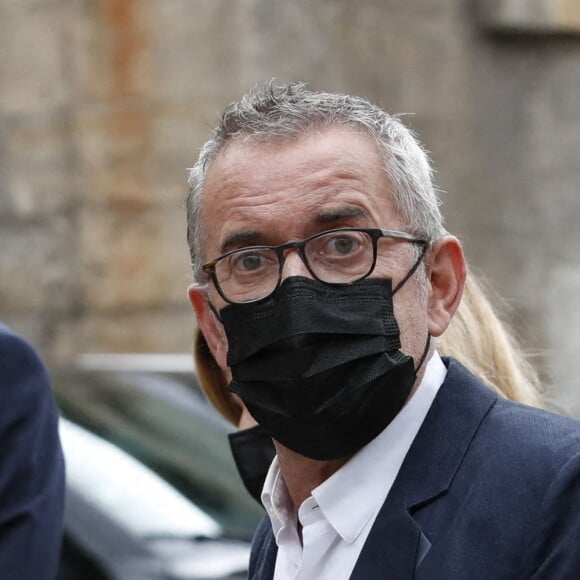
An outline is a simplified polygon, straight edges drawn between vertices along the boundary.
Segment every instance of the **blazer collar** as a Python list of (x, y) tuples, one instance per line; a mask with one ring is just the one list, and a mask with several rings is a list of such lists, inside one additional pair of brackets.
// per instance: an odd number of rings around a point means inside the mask
[(448, 368), (448, 374), (418, 434), (409, 451), (391, 491), (379, 513), (352, 574), (350, 580), (372, 580), (387, 577), (391, 580), (407, 580), (413, 577), (413, 571), (429, 548), (430, 544), (413, 518), (414, 513), (444, 495), (449, 488), (457, 472), (473, 438), (485, 416), (497, 400), (497, 396), (454, 359), (443, 359)]

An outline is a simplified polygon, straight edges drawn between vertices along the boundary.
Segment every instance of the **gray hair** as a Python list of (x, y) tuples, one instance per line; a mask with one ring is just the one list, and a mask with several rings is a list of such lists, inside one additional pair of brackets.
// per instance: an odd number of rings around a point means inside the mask
[(188, 180), (189, 188), (186, 199), (187, 217), (187, 235), (194, 277), (199, 282), (204, 281), (202, 271), (205, 231), (202, 212), (202, 197), (205, 178), (211, 164), (229, 143), (242, 141), (264, 143), (295, 138), (308, 132), (336, 126), (344, 126), (365, 131), (375, 138), (383, 159), (385, 173), (391, 185), (395, 206), (411, 233), (430, 242), (445, 234), (438, 196), (433, 183), (433, 172), (429, 156), (411, 130), (404, 126), (397, 116), (390, 115), (365, 99), (356, 96), (309, 91), (303, 83), (271, 83), (256, 87), (238, 101), (227, 107), (208, 141), (203, 145), (197, 162), (190, 171)]

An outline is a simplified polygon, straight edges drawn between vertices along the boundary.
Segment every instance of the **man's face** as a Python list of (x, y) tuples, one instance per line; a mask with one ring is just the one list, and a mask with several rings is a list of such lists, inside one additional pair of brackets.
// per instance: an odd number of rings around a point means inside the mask
[[(232, 143), (220, 154), (209, 169), (204, 188), (203, 209), (207, 237), (203, 255), (206, 262), (228, 251), (254, 245), (274, 245), (305, 238), (322, 231), (342, 227), (380, 227), (404, 231), (404, 224), (394, 207), (389, 183), (385, 175), (376, 142), (370, 135), (346, 128), (335, 127), (296, 138), (287, 142), (260, 144)], [(418, 361), (425, 347), (427, 336), (427, 294), (420, 286), (418, 277), (414, 274), (394, 297), (395, 314), (401, 329), (402, 350)], [(379, 241), (377, 265), (371, 277), (392, 277), (394, 287), (412, 267), (416, 258), (415, 247), (404, 241)], [(210, 327), (202, 328), (220, 366), (226, 367), (227, 341), (217, 319)], [(287, 254), (282, 276), (311, 276), (295, 250)], [(227, 305), (211, 285), (208, 296), (218, 311)]]

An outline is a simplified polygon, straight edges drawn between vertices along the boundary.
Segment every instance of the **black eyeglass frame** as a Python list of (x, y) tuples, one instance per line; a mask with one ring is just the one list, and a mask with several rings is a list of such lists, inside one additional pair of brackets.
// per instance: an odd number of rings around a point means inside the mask
[[(378, 250), (378, 239), (386, 238), (398, 239), (422, 246), (422, 252), (413, 270), (414, 271), (425, 254), (430, 242), (416, 237), (406, 232), (381, 228), (360, 228), (346, 227), (322, 231), (301, 240), (290, 241), (276, 246), (263, 245), (249, 246), (229, 251), (202, 266), (202, 271), (214, 285), (220, 296), (229, 304), (242, 304), (256, 302), (266, 299), (274, 293), (280, 285), (282, 277), (282, 272), (286, 257), (285, 252), (289, 249), (298, 249), (300, 258), (314, 279), (330, 286), (340, 286), (352, 284), (368, 277), (375, 269)], [(304, 249), (307, 243), (314, 239), (330, 234), (342, 232), (361, 232), (369, 235), (372, 241), (373, 259), (368, 271), (360, 277), (349, 282), (327, 282), (319, 278), (311, 268)], [(233, 301), (226, 296), (222, 290), (216, 275), (216, 266), (222, 260), (234, 254), (252, 250), (270, 250), (275, 252), (279, 265), (278, 281), (275, 287), (266, 296), (242, 302)]]

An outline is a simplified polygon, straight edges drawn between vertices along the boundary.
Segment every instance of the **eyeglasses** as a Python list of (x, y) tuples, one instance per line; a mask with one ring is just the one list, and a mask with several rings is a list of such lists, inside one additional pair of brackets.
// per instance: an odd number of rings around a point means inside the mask
[(203, 271), (213, 283), (221, 296), (228, 303), (242, 303), (258, 301), (271, 295), (280, 285), (286, 250), (297, 249), (304, 264), (314, 278), (329, 285), (349, 284), (363, 279), (370, 275), (376, 265), (378, 240), (382, 238), (405, 241), (427, 247), (428, 242), (405, 232), (379, 228), (339, 228), (318, 233), (303, 240), (292, 241), (276, 246), (252, 246), (231, 251), (202, 266)]

